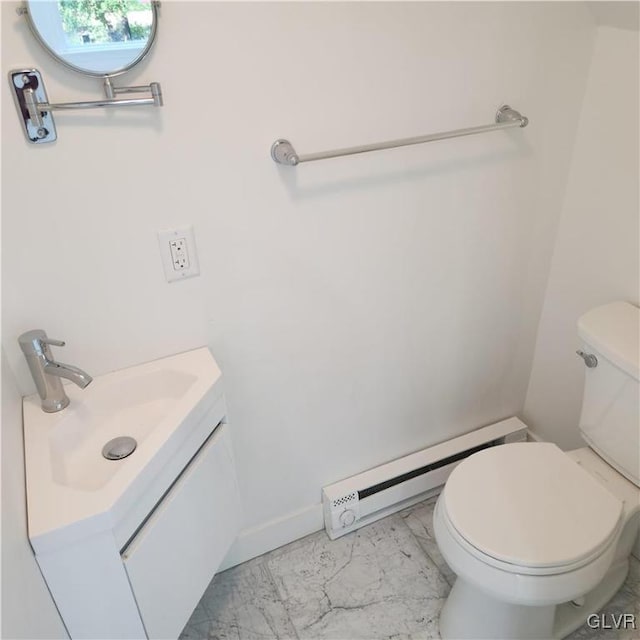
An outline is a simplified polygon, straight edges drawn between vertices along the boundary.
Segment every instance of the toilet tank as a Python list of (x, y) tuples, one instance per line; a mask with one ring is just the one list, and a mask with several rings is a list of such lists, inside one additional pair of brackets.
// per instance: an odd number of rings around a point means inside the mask
[(583, 438), (594, 451), (636, 485), (640, 486), (640, 330), (640, 310), (635, 306), (626, 302), (615, 302), (595, 308), (581, 316), (578, 322), (578, 332), (582, 350), (597, 357), (597, 366), (585, 369), (585, 382), (582, 408), (579, 426)]

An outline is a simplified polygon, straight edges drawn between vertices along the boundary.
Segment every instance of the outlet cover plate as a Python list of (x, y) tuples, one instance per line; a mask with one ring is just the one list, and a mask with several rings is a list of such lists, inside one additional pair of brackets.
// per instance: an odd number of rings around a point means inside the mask
[(200, 273), (193, 226), (187, 226), (168, 230), (158, 231), (158, 239), (164, 272), (167, 282), (173, 282), (196, 276)]

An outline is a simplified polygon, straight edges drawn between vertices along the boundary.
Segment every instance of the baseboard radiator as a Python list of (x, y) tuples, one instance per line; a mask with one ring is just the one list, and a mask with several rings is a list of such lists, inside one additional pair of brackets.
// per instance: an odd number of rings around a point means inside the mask
[(334, 539), (438, 493), (455, 466), (467, 457), (483, 449), (501, 444), (527, 441), (527, 426), (517, 418), (513, 417), (478, 429), (466, 434), (395, 460), (323, 488), (322, 493), (325, 528), (330, 538)]

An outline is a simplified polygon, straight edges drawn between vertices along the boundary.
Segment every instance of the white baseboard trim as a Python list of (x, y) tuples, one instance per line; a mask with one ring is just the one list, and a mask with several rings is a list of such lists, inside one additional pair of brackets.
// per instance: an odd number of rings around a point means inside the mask
[(250, 528), (245, 529), (241, 532), (224, 559), (219, 571), (227, 569), (320, 530), (324, 528), (322, 504), (318, 503)]
[(529, 428), (527, 430), (527, 441), (536, 442), (545, 442), (545, 440), (539, 435), (533, 431)]

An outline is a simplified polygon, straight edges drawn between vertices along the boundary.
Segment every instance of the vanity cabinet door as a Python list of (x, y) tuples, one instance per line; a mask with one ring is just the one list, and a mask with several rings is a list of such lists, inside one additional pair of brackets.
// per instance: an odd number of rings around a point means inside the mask
[(149, 638), (177, 638), (237, 535), (239, 531), (240, 521), (239, 497), (234, 462), (227, 425), (221, 424), (199, 451), (124, 552), (122, 556), (147, 634)]

